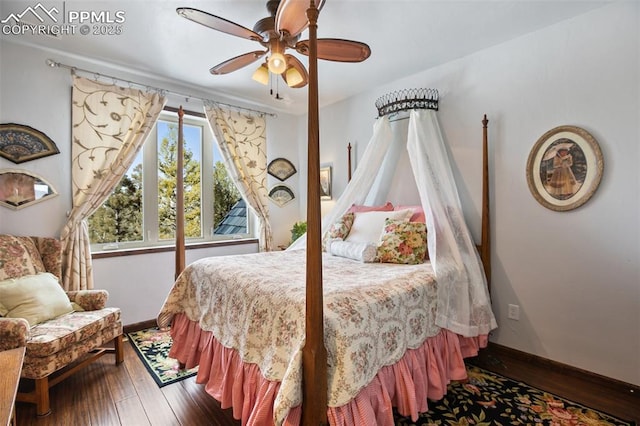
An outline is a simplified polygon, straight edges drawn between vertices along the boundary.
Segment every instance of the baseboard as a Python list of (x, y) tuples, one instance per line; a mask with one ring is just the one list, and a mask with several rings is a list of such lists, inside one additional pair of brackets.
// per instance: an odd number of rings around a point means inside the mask
[(528, 363), (542, 371), (551, 370), (566, 375), (570, 375), (579, 379), (588, 381), (602, 388), (607, 388), (618, 392), (640, 394), (640, 386), (629, 383), (605, 376), (569, 365), (501, 345), (490, 341), (485, 351), (498, 358), (501, 356), (507, 357)]
[(141, 322), (125, 325), (123, 327), (124, 333), (128, 333), (142, 330), (153, 327), (156, 327), (157, 325), (156, 319), (152, 319), (150, 320), (146, 320)]

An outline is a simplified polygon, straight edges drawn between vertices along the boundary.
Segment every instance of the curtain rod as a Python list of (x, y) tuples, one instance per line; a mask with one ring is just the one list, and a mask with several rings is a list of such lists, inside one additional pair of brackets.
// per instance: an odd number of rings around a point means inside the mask
[(226, 103), (204, 98), (189, 94), (185, 94), (178, 92), (132, 81), (96, 72), (57, 62), (51, 59), (47, 59), (46, 64), (52, 68), (65, 68), (75, 72), (76, 71), (94, 75), (93, 76), (97, 79), (101, 77), (113, 80), (115, 82), (127, 83), (129, 86), (133, 85), (147, 89), (157, 91), (161, 93), (169, 93), (183, 97), (188, 101), (188, 99), (197, 99), (205, 102), (210, 102), (242, 110), (254, 112), (270, 116), (276, 118), (277, 114), (259, 110)]

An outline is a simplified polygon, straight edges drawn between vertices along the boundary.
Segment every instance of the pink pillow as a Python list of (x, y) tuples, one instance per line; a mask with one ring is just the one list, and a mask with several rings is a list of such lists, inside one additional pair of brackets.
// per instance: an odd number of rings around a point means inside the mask
[(358, 212), (381, 211), (393, 211), (394, 207), (391, 202), (387, 202), (383, 205), (379, 206), (373, 206), (359, 205), (353, 204), (346, 212), (354, 212), (354, 213)]
[(425, 213), (421, 205), (407, 206), (402, 206), (400, 205), (395, 207), (395, 210), (413, 209), (413, 213), (409, 221), (412, 222), (426, 223), (426, 218)]

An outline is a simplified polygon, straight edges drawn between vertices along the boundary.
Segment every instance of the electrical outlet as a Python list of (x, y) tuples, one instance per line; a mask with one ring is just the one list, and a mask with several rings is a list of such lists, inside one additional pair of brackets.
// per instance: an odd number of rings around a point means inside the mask
[(514, 320), (519, 320), (520, 316), (520, 310), (519, 305), (512, 304), (508, 304), (508, 318)]

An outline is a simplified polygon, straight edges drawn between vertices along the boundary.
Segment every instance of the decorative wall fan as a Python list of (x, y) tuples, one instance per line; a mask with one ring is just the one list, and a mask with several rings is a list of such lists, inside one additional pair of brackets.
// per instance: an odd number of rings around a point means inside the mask
[(290, 161), (285, 158), (276, 158), (270, 162), (267, 168), (267, 172), (281, 181), (284, 181), (295, 174), (297, 171), (294, 165)]
[[(293, 49), (303, 55), (309, 55), (309, 40), (299, 40), (301, 33), (309, 26), (305, 13), (306, 7), (304, 2), (269, 0), (266, 5), (271, 16), (258, 20), (252, 30), (228, 20), (197, 9), (186, 7), (177, 8), (177, 12), (180, 16), (221, 32), (255, 41), (267, 50), (258, 50), (242, 54), (211, 67), (210, 72), (215, 75), (227, 74), (249, 65), (265, 56), (265, 62), (253, 73), (253, 79), (265, 85), (269, 83), (269, 72), (281, 76), (288, 86), (294, 88), (304, 87), (308, 82), (308, 74), (304, 65), (293, 55), (286, 53), (286, 49)], [(332, 38), (319, 38), (317, 42), (318, 59), (342, 62), (362, 62), (370, 56), (370, 47), (362, 42)], [(321, 9), (325, 0), (319, 0), (317, 10)], [(301, 9), (296, 13), (291, 13), (292, 8)]]
[(291, 188), (284, 184), (278, 184), (272, 188), (269, 192), (269, 196), (273, 202), (277, 204), (280, 208), (287, 204), (295, 198), (293, 191)]

